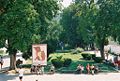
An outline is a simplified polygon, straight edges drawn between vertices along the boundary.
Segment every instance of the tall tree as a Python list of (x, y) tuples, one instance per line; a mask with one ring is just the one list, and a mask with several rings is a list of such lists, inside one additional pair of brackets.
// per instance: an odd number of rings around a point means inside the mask
[(2, 41), (4, 38), (4, 46), (5, 44), (5, 40), (9, 41), (8, 42), (8, 44), (6, 46), (8, 53), (9, 51), (10, 59), (10, 69), (15, 69), (16, 67), (16, 56), (17, 50), (25, 51), (29, 45), (30, 43), (31, 45), (31, 38), (34, 32), (35, 27), (36, 27), (39, 22), (38, 15), (39, 15), (34, 8), (35, 7), (26, 1), (22, 0), (13, 0), (15, 1), (10, 0), (8, 4), (4, 7), (3, 8), (4, 12), (0, 15), (1, 20), (0, 25), (0, 37)]
[[(48, 24), (48, 20), (49, 22), (57, 13), (58, 8), (59, 10), (58, 4), (56, 0), (22, 0), (0, 0), (0, 42), (2, 43), (1, 46), (6, 46), (10, 55), (10, 69), (15, 69), (16, 61), (16, 56), (17, 50), (24, 52), (29, 49), (30, 49), (29, 47), (33, 42), (34, 35), (35, 37), (36, 35), (38, 40), (40, 37), (42, 41), (46, 39), (46, 32)], [(8, 40), (8, 44), (6, 45), (5, 41)], [(41, 42), (40, 40), (39, 43)]]
[(75, 4), (71, 4), (69, 7), (64, 9), (62, 14), (61, 17), (62, 17), (60, 21), (62, 26), (63, 26), (63, 34), (61, 38), (63, 42), (68, 44), (72, 46), (71, 47), (81, 46), (81, 42), (82, 40), (81, 36), (77, 34), (78, 19), (75, 15), (77, 12), (77, 6)]
[[(52, 22), (53, 24), (53, 18), (55, 18), (58, 13), (59, 9), (60, 11), (60, 6), (59, 4), (61, 0), (28, 0), (33, 6), (34, 4), (35, 10), (39, 13), (39, 17), (38, 17), (40, 21), (41, 22), (40, 27), (39, 27), (35, 29), (36, 33), (34, 34), (32, 38), (33, 42), (33, 43), (37, 44), (36, 43), (40, 44), (41, 43), (46, 43), (48, 44), (47, 48), (48, 46), (48, 54), (48, 56), (50, 52), (52, 52), (54, 52), (50, 50), (52, 49), (49, 49), (50, 48), (53, 48), (53, 46), (50, 42), (52, 41), (50, 40), (49, 41), (48, 38), (49, 33), (47, 32), (51, 32), (49, 30), (49, 25), (50, 27)], [(30, 57), (32, 55), (31, 52), (32, 54), (32, 49), (30, 48), (28, 48), (28, 50), (24, 52), (23, 56), (25, 57), (28, 56), (26, 59)], [(49, 38), (50, 39), (50, 37), (51, 37), (51, 39), (54, 38), (54, 37), (50, 36)], [(52, 34), (54, 31), (51, 31)], [(31, 46), (32, 45), (28, 46), (31, 47)], [(53, 27), (54, 29), (54, 26)]]
[(77, 33), (81, 35), (83, 39), (87, 46), (85, 47), (91, 47), (89, 48), (94, 49), (94, 34), (93, 36), (94, 32), (93, 30), (94, 24), (93, 26), (94, 22), (93, 22), (95, 18), (96, 17), (94, 17), (96, 12), (96, 8), (94, 4), (94, 1), (92, 0), (78, 0), (74, 3), (78, 6), (77, 8), (78, 12), (76, 13), (76, 17), (79, 18), (79, 22), (78, 20), (79, 24), (77, 28)]
[[(119, 36), (118, 36), (113, 32), (119, 33), (119, 32), (115, 30), (118, 30), (120, 28), (119, 25), (119, 18), (120, 20), (119, 16), (120, 16), (119, 12), (120, 6), (119, 8), (120, 3), (119, 3), (120, 1), (118, 0), (96, 0), (98, 1), (94, 0), (81, 0), (80, 3), (79, 2), (75, 4), (81, 4), (80, 5), (80, 10), (78, 14), (80, 21), (79, 19), (80, 23), (79, 21), (80, 25), (80, 29), (81, 28), (86, 30), (87, 28), (87, 31), (89, 26), (91, 31), (92, 28), (92, 31), (90, 32), (94, 33), (92, 35), (94, 36), (96, 43), (97, 44), (99, 49), (100, 49), (101, 55), (103, 59), (105, 58), (104, 53), (104, 46), (109, 36), (113, 36), (113, 35), (118, 37), (119, 38)], [(89, 35), (89, 32), (88, 33)]]

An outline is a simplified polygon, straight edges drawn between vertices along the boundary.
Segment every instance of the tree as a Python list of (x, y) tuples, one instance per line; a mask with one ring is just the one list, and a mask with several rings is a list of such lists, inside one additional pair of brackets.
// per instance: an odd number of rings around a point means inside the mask
[[(90, 26), (90, 31), (92, 32), (91, 36), (93, 36), (99, 49), (100, 49), (101, 55), (103, 59), (105, 58), (104, 53), (104, 46), (109, 36), (113, 36), (114, 34), (114, 37), (118, 37), (117, 39), (119, 39), (119, 38), (118, 34), (115, 34), (120, 32), (117, 31), (115, 31), (120, 29), (119, 24), (119, 15), (120, 17), (119, 11), (120, 13), (119, 9), (120, 1), (118, 0), (97, 0), (99, 1), (91, 0), (81, 0), (81, 1), (76, 3), (76, 4), (80, 4), (79, 10), (80, 10), (78, 14), (80, 21), (79, 19), (80, 26), (79, 26), (80, 28), (78, 29), (82, 29), (83, 32), (87, 31), (89, 28)], [(86, 33), (84, 36), (86, 35), (86, 37), (88, 36)], [(91, 33), (87, 32), (85, 32), (89, 34)], [(117, 33), (114, 33), (115, 32)]]
[[(30, 54), (30, 51), (29, 51), (32, 44), (33, 43), (42, 43), (46, 41), (47, 32), (46, 32), (48, 24), (49, 26), (49, 21), (56, 15), (58, 10), (59, 10), (58, 2), (55, 0), (25, 0), (27, 1), (21, 0), (0, 0), (0, 33), (0, 37), (1, 47), (6, 46), (10, 55), (10, 69), (15, 69), (16, 61), (16, 56), (17, 50), (19, 50), (23, 52), (29, 52)], [(4, 45), (6, 44), (5, 41), (8, 40), (8, 45)]]
[[(41, 22), (40, 27), (39, 27), (35, 29), (36, 33), (33, 35), (32, 39), (32, 43), (35, 44), (47, 43), (48, 44), (47, 48), (48, 46), (48, 55), (46, 56), (49, 56), (49, 53), (53, 52), (53, 49), (51, 49), (56, 47), (56, 43), (55, 43), (56, 41), (55, 42), (56, 38), (53, 42), (53, 38), (57, 36), (54, 35), (52, 38), (52, 35), (49, 34), (54, 33), (55, 29), (56, 29), (60, 27), (58, 25), (58, 27), (56, 26), (55, 26), (56, 28), (54, 29), (54, 27), (52, 24), (50, 24), (54, 22), (57, 24), (56, 25), (59, 23), (56, 23), (56, 21), (53, 21), (54, 18), (56, 18), (56, 14), (57, 16), (59, 9), (60, 11), (60, 4), (59, 6), (60, 1), (58, 0), (28, 0), (33, 6), (34, 4), (35, 10), (39, 13), (39, 17), (38, 17), (40, 21)], [(23, 58), (24, 56), (27, 60), (32, 54), (30, 53), (32, 53), (32, 49), (30, 48), (28, 48), (27, 51), (26, 50), (23, 54)], [(49, 28), (53, 28), (54, 30), (51, 31), (50, 31), (51, 29)], [(53, 44), (55, 44), (55, 45), (54, 47)], [(28, 46), (30, 47), (33, 45)], [(51, 27), (49, 26), (53, 26), (53, 27)]]
[[(33, 36), (34, 30), (37, 26), (39, 23), (38, 15), (39, 17), (39, 15), (34, 8), (35, 7), (28, 2), (23, 0), (17, 0), (11, 1), (13, 0), (7, 0), (10, 2), (5, 6), (7, 7), (3, 7), (4, 11), (0, 16), (1, 20), (0, 25), (0, 37), (2, 41), (4, 39), (3, 43), (6, 47), (8, 52), (9, 52), (10, 58), (10, 69), (15, 69), (16, 67), (16, 56), (17, 50), (24, 51), (28, 48), (27, 47), (31, 44), (31, 37)], [(8, 43), (6, 46), (5, 40), (9, 41), (8, 42)]]
[(75, 4), (71, 4), (70, 6), (64, 9), (62, 14), (61, 15), (62, 18), (61, 18), (60, 22), (63, 28), (63, 32), (61, 36), (61, 41), (68, 44), (73, 48), (77, 46), (81, 46), (82, 48), (83, 43), (84, 45), (81, 35), (80, 37), (80, 33), (78, 36), (77, 29), (79, 23), (78, 20), (79, 19), (75, 16), (77, 12), (77, 6)]
[(93, 22), (95, 18), (95, 15), (97, 10), (96, 9), (96, 5), (95, 5), (93, 0), (76, 0), (75, 3), (78, 7), (77, 6), (78, 13), (77, 11), (76, 16), (79, 20), (78, 19), (79, 24), (77, 28), (77, 33), (81, 35), (83, 39), (86, 44), (86, 47), (91, 47), (89, 48), (94, 49), (94, 45), (95, 39), (94, 41), (95, 38), (93, 29), (94, 25), (94, 22)]
[[(101, 1), (99, 0), (97, 3), (98, 6), (99, 4), (99, 10), (96, 16), (95, 23), (95, 29), (96, 33), (95, 31), (96, 38), (98, 42), (98, 44), (100, 48), (102, 58), (105, 58), (104, 53), (104, 46), (105, 42), (109, 36), (113, 36), (111, 35), (115, 33), (113, 32), (117, 32), (118, 34), (118, 31), (116, 31), (116, 27), (117, 29), (116, 25), (120, 26), (119, 23), (120, 16), (119, 12), (120, 14), (119, 8), (120, 10), (120, 1), (118, 0), (105, 0)], [(119, 30), (119, 27), (118, 28)]]
[(63, 30), (60, 24), (59, 25), (59, 21), (53, 20), (48, 27), (47, 36), (46, 44), (47, 42), (48, 46), (48, 50), (49, 48), (48, 53), (48, 54), (53, 52), (58, 48), (58, 44), (60, 40), (60, 36)]

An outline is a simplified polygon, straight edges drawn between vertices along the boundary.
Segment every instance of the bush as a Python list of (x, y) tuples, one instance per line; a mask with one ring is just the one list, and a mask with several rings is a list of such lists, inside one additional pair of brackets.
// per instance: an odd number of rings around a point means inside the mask
[(56, 67), (54, 68), (59, 68), (63, 66), (63, 61), (58, 59), (53, 59), (51, 60), (52, 64)]
[(60, 56), (55, 57), (59, 60), (61, 60), (63, 56), (62, 55)]
[(96, 57), (95, 54), (90, 54), (92, 55), (92, 59), (94, 59)]
[(23, 64), (18, 67), (27, 68), (31, 68), (31, 64)]
[(48, 57), (47, 60), (48, 61), (53, 57)]
[(64, 67), (68, 67), (71, 63), (73, 61), (69, 58), (65, 58), (67, 59), (64, 59), (64, 65), (63, 63)]
[(102, 63), (103, 62), (103, 58), (99, 57), (95, 57), (94, 60), (96, 63)]
[(91, 54), (87, 53), (89, 54), (85, 53), (81, 55), (83, 56), (82, 57), (87, 60), (90, 60), (95, 58), (95, 54)]
[(89, 54), (81, 54), (84, 59), (87, 59), (88, 55)]

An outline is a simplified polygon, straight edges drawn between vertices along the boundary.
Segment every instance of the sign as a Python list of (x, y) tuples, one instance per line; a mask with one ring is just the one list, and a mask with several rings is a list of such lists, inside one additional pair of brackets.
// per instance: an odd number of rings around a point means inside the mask
[(47, 65), (47, 44), (35, 44), (33, 45), (32, 46), (32, 55), (33, 65), (39, 65), (37, 64), (43, 65)]

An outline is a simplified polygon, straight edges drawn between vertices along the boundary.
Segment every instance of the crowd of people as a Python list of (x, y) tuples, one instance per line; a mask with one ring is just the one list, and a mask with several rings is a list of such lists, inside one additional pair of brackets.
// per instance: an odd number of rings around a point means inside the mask
[[(76, 71), (77, 74), (81, 74), (86, 72), (84, 71), (87, 71), (87, 74), (91, 74), (94, 75), (94, 74), (99, 72), (99, 70), (98, 66), (92, 65), (94, 64), (91, 65), (88, 63), (85, 68), (82, 64), (78, 64)], [(34, 73), (38, 75), (40, 74), (44, 74), (44, 66), (43, 66), (39, 64), (40, 65), (34, 66), (36, 65), (32, 65), (31, 70), (30, 68), (31, 73)], [(50, 67), (49, 72), (50, 74), (54, 74), (55, 72), (55, 68), (53, 64), (51, 64)]]
[(39, 75), (44, 73), (44, 67), (42, 65), (38, 64), (39, 65), (32, 65), (31, 70), (30, 69), (31, 73), (37, 73), (35, 74)]
[(92, 63), (91, 67), (89, 63), (85, 66), (87, 67), (85, 67), (81, 64), (78, 65), (76, 71), (78, 74), (82, 74), (85, 70), (86, 68), (87, 74), (91, 74), (94, 75), (94, 74), (99, 72), (99, 70), (98, 66), (93, 65)]
[[(43, 66), (39, 64), (37, 65), (32, 65), (31, 69), (30, 70), (31, 73), (36, 73), (37, 75), (44, 74), (44, 66)], [(49, 74), (54, 74), (55, 72), (55, 67), (51, 64), (49, 72), (51, 73)]]

